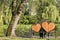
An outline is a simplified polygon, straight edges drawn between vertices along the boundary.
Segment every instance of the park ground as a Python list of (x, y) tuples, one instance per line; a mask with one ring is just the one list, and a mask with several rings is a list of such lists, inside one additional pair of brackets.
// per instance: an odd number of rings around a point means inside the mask
[[(28, 38), (16, 37), (0, 37), (0, 40), (47, 40), (49, 39), (47, 38), (42, 39), (40, 38)], [(50, 38), (49, 40), (60, 40), (60, 38)]]

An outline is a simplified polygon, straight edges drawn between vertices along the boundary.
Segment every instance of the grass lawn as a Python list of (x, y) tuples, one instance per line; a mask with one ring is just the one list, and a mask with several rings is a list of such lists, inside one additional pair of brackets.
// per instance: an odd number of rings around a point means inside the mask
[[(36, 38), (27, 38), (15, 37), (9, 37), (11, 38), (7, 37), (0, 37), (0, 40), (49, 40), (45, 38), (44, 39)], [(56, 38), (50, 38), (50, 40), (60, 40), (60, 38), (54, 39)]]

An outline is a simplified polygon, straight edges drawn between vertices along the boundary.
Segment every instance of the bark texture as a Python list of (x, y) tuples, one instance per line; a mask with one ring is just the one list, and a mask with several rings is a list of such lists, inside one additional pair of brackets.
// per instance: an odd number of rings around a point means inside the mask
[(13, 0), (12, 3), (12, 17), (9, 25), (6, 33), (6, 36), (16, 36), (15, 33), (16, 26), (20, 17), (23, 10), (21, 9), (24, 9), (26, 5), (26, 0), (21, 0), (21, 4), (19, 6), (17, 10), (16, 11), (16, 7), (17, 3), (16, 5), (17, 0)]

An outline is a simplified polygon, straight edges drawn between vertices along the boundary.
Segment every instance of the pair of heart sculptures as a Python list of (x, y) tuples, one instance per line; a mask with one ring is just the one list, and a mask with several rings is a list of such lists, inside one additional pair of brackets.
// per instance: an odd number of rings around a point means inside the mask
[(51, 31), (55, 28), (55, 24), (51, 22), (48, 24), (48, 22), (42, 22), (41, 26), (39, 23), (35, 25), (32, 25), (32, 30), (36, 32), (40, 32), (38, 31), (42, 28), (41, 27), (47, 32), (50, 32)]

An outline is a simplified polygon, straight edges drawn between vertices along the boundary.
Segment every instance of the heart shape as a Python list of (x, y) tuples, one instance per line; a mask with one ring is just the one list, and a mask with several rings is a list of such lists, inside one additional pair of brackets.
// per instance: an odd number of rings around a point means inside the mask
[(39, 24), (35, 24), (37, 25), (32, 25), (32, 30), (36, 32), (39, 32), (40, 28), (41, 30), (41, 25)]
[(49, 31), (51, 31), (55, 28), (55, 24), (51, 22), (49, 25)]
[(46, 32), (50, 31), (48, 29), (48, 23), (46, 22), (42, 22), (42, 27)]
[(43, 22), (42, 24), (42, 28), (47, 32), (49, 32), (55, 28), (55, 24), (51, 22), (51, 23), (48, 24), (48, 22)]

